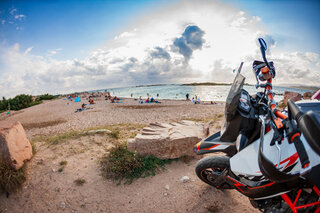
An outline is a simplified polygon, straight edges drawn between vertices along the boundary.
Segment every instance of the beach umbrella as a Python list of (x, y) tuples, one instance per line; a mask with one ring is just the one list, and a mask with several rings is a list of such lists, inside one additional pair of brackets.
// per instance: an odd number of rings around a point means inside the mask
[(80, 102), (81, 101), (80, 97), (76, 97), (74, 101), (75, 102)]

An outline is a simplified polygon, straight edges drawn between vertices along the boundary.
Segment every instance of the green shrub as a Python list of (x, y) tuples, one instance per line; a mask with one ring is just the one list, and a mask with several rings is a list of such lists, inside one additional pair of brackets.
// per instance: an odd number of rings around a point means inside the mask
[(33, 102), (32, 97), (31, 95), (19, 94), (21, 95), (18, 95), (13, 98), (8, 99), (8, 100), (3, 97), (2, 101), (0, 101), (0, 111), (13, 110), (18, 110), (26, 108), (40, 103), (39, 101)]
[(26, 171), (25, 164), (23, 167), (16, 171), (14, 170), (10, 167), (2, 162), (0, 162), (0, 189), (1, 189), (7, 192), (14, 192), (18, 190), (26, 180)]
[(86, 180), (82, 178), (79, 178), (75, 180), (74, 183), (79, 186), (84, 185), (82, 184), (86, 183)]
[(42, 101), (35, 101), (31, 103), (30, 103), (29, 107), (31, 107), (42, 103)]
[(160, 168), (164, 169), (165, 163), (171, 163), (171, 160), (162, 160), (157, 158), (153, 156), (141, 156), (136, 153), (130, 152), (127, 148), (126, 144), (120, 144), (110, 150), (110, 153), (102, 157), (100, 161), (101, 168), (102, 174), (105, 178), (112, 179), (116, 181), (120, 184), (124, 179), (126, 181), (123, 183), (132, 183), (134, 178), (146, 177), (151, 175), (154, 176), (156, 171)]
[(56, 96), (48, 94), (43, 94), (45, 95), (41, 95), (35, 100), (39, 101), (46, 100), (51, 100), (56, 98)]

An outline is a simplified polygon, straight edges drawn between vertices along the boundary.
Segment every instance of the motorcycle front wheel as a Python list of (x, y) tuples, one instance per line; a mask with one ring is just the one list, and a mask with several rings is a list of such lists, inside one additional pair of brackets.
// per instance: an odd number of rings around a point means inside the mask
[(197, 164), (195, 170), (198, 177), (204, 182), (219, 189), (233, 189), (234, 187), (225, 182), (218, 185), (215, 181), (216, 178), (220, 177), (224, 171), (229, 169), (230, 165), (229, 161), (229, 157), (225, 156), (209, 156), (200, 160)]

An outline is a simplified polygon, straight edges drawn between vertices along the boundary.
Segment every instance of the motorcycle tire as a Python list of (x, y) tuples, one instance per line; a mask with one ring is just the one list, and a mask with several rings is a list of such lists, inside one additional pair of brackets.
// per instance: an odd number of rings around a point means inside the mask
[(227, 183), (222, 183), (221, 185), (217, 185), (214, 183), (214, 179), (218, 177), (226, 168), (227, 170), (230, 168), (229, 157), (225, 156), (209, 156), (200, 160), (197, 164), (195, 170), (198, 177), (204, 182), (216, 188), (221, 189), (231, 189), (235, 188)]

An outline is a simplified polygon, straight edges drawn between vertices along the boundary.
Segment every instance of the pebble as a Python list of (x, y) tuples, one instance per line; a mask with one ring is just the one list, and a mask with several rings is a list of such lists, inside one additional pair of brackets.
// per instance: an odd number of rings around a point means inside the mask
[(167, 194), (166, 192), (162, 194), (166, 197), (168, 196), (168, 193)]
[(60, 202), (60, 207), (64, 209), (66, 206), (66, 205), (63, 201), (61, 204)]
[(194, 189), (194, 185), (189, 185), (188, 188), (192, 189), (193, 187)]
[(170, 188), (169, 185), (165, 185), (164, 189), (165, 188), (167, 190), (171, 189)]
[(187, 176), (184, 176), (179, 180), (183, 183), (185, 183), (189, 181), (191, 179)]

